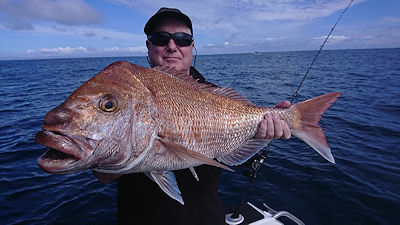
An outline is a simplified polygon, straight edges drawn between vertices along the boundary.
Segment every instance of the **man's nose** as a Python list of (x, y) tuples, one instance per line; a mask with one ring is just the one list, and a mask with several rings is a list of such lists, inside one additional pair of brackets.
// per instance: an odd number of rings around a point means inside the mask
[(168, 49), (172, 51), (176, 51), (177, 47), (177, 46), (174, 40), (172, 39), (174, 38), (170, 38), (170, 39), (167, 45)]

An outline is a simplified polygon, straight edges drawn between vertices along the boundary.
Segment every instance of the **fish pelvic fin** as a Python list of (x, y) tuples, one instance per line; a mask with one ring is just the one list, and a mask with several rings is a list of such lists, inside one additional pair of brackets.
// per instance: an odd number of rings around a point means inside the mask
[(94, 170), (92, 171), (94, 176), (100, 181), (105, 184), (111, 183), (113, 181), (117, 179), (121, 176), (123, 175), (121, 174), (110, 174), (97, 171)]
[(234, 170), (220, 163), (201, 154), (197, 152), (190, 150), (185, 147), (169, 140), (165, 138), (159, 138), (158, 141), (166, 148), (164, 149), (167, 153), (168, 154), (172, 154), (172, 156), (181, 161), (194, 162), (200, 164), (205, 164), (214, 166), (222, 168), (233, 172)]
[(324, 158), (330, 162), (335, 164), (335, 160), (327, 143), (325, 135), (322, 129), (318, 124), (322, 116), (331, 105), (332, 103), (336, 102), (341, 93), (337, 92), (333, 92), (327, 94), (316, 97), (293, 105), (300, 114), (300, 124), (296, 125), (295, 128), (292, 128), (292, 134), (302, 140), (309, 145), (316, 151)]
[(153, 171), (149, 173), (144, 173), (152, 180), (169, 196), (183, 205), (184, 205), (184, 202), (174, 174), (172, 171)]

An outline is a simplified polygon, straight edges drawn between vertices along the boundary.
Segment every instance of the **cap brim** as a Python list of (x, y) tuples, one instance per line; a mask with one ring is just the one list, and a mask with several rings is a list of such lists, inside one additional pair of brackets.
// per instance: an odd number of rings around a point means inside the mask
[(184, 14), (183, 13), (167, 11), (165, 12), (161, 12), (154, 15), (149, 19), (145, 26), (144, 31), (147, 35), (152, 33), (153, 31), (154, 33), (155, 26), (162, 20), (168, 18), (175, 18), (181, 21), (187, 25), (193, 35), (193, 33), (192, 24), (190, 18)]

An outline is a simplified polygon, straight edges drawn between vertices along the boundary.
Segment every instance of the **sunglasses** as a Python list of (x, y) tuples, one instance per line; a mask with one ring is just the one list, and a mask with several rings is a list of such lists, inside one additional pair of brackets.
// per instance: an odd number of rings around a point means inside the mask
[(187, 46), (191, 45), (194, 40), (192, 35), (182, 32), (173, 33), (173, 34), (166, 32), (156, 32), (147, 36), (149, 41), (158, 46), (163, 46), (167, 45), (170, 39), (172, 38), (177, 45), (182, 46)]

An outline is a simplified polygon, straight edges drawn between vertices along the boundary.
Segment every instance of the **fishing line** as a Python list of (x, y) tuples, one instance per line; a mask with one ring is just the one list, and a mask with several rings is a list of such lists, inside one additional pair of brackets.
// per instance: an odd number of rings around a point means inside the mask
[(313, 65), (323, 48), (325, 44), (329, 38), (336, 26), (352, 3), (355, 0), (351, 0), (348, 5), (345, 9), (341, 14), (334, 25), (331, 29), (330, 33), (328, 34), (316, 55), (315, 56), (312, 62), (308, 68), (306, 73), (303, 78), (296, 91), (293, 95), (291, 100), (291, 104), (293, 103), (299, 91), (311, 69)]
[[(260, 170), (261, 166), (266, 158), (267, 158), (268, 151), (271, 145), (272, 141), (263, 149), (261, 154), (257, 154), (250, 165), (249, 166), (251, 170), (248, 175), (249, 177), (249, 183), (243, 195), (242, 200), (235, 210), (231, 217), (232, 218), (239, 218), (240, 214), (239, 213), (241, 207), (245, 201), (247, 197), (251, 184), (254, 182), (258, 172)], [(338, 23), (346, 12), (353, 2), (355, 0), (350, 0), (349, 4), (347, 6), (343, 11), (325, 39), (319, 50), (316, 54), (313, 60), (307, 70), (291, 99), (291, 103), (292, 105), (298, 93), (310, 71), (314, 63), (321, 52), (325, 44), (331, 35)]]

